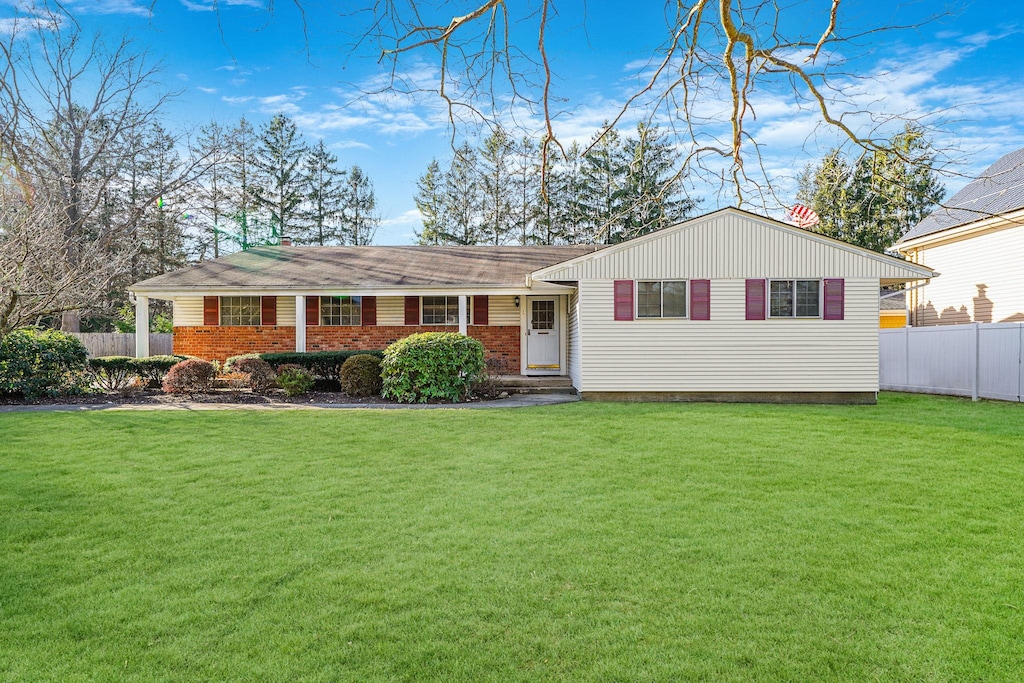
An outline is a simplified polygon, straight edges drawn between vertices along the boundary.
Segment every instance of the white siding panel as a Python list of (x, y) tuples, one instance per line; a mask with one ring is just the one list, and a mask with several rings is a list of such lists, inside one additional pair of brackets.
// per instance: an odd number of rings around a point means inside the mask
[(204, 299), (201, 297), (184, 297), (173, 299), (173, 310), (172, 315), (174, 327), (181, 327), (202, 326), (204, 323)]
[(913, 261), (925, 263), (942, 274), (920, 290), (911, 293), (911, 310), (917, 313), (913, 324), (919, 326), (976, 322), (1011, 322), (1024, 320), (1024, 270), (1021, 263), (1024, 258), (1024, 227), (1019, 226), (947, 244), (919, 249), (913, 256)]
[(744, 279), (711, 280), (711, 321), (669, 320), (613, 321), (613, 282), (609, 280), (581, 282), (580, 329), (581, 351), (587, 362), (578, 388), (582, 391), (770, 392), (775, 391), (855, 392), (878, 391), (878, 328), (877, 279), (846, 279), (845, 321), (779, 319), (760, 321), (746, 321)]
[(513, 296), (490, 296), (488, 302), (488, 325), (497, 325), (518, 326), (520, 323), (520, 309), (516, 308)]
[(279, 296), (277, 299), (277, 326), (290, 326), (294, 327), (296, 323), (296, 301), (294, 296)]
[(574, 292), (568, 296), (567, 325), (567, 360), (568, 374), (577, 390), (581, 385), (582, 365), (579, 319), (579, 306), (580, 298), (578, 292)]
[(377, 297), (377, 324), (383, 326), (404, 325), (404, 297)]
[(625, 278), (640, 279), (680, 278), (725, 279), (757, 277), (921, 278), (897, 261), (840, 244), (794, 228), (789, 228), (741, 214), (721, 212), (622, 245), (608, 248), (566, 267), (555, 267), (541, 272), (543, 280), (554, 281), (592, 280)]

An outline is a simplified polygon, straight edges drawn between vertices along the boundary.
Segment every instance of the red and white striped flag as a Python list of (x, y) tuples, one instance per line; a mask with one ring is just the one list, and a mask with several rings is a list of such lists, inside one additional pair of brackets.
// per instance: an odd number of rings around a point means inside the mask
[(787, 218), (801, 228), (806, 229), (817, 225), (820, 221), (818, 214), (810, 208), (798, 204), (793, 206), (787, 215)]

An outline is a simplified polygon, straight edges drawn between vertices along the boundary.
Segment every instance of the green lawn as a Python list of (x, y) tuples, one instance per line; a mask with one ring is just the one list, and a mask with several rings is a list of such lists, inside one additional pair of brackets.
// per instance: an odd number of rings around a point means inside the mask
[(471, 411), (110, 412), (0, 415), (0, 681), (144, 680), (401, 680), (1016, 681), (1024, 678), (1024, 406), (889, 394), (869, 407), (573, 404), (536, 409)]

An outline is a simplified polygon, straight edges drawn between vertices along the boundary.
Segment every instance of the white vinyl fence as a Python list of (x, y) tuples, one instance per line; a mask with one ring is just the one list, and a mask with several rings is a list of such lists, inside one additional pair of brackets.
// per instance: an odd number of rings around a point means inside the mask
[[(82, 341), (91, 357), (116, 356), (135, 356), (135, 333), (71, 333)], [(169, 333), (150, 333), (150, 355), (168, 355), (172, 353), (172, 345), (173, 335)]]
[(1022, 401), (1024, 396), (1024, 324), (1018, 323), (973, 324), (880, 330), (879, 347), (880, 389), (887, 390), (944, 394), (1014, 401)]

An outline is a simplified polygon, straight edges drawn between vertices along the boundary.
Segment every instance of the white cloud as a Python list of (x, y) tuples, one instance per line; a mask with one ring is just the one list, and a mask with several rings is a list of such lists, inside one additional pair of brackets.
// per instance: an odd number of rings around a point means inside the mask
[(181, 4), (190, 11), (205, 12), (219, 11), (225, 7), (236, 6), (242, 6), (256, 8), (260, 8), (264, 7), (263, 3), (258, 0), (200, 0), (198, 3), (191, 0), (180, 0)]
[(255, 99), (251, 96), (224, 96), (220, 99), (225, 102), (229, 104), (236, 105), (245, 104)]
[(64, 3), (63, 7), (73, 13), (107, 15), (128, 15), (151, 16), (150, 4), (137, 4), (132, 0), (72, 0)]
[(422, 216), (418, 209), (410, 209), (395, 217), (382, 220), (381, 227), (400, 226), (408, 226), (422, 224)]
[(198, 86), (197, 89), (202, 92), (208, 94), (217, 94), (218, 90), (217, 88)]

